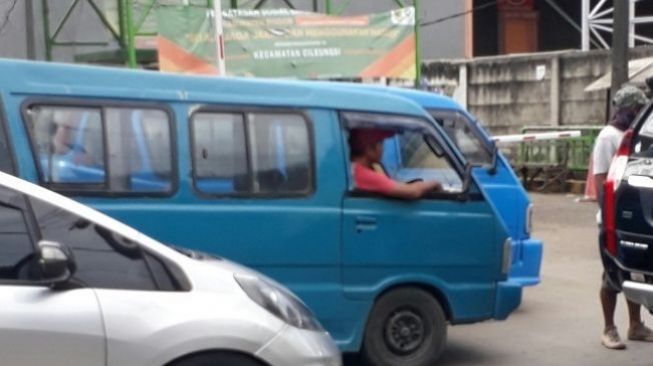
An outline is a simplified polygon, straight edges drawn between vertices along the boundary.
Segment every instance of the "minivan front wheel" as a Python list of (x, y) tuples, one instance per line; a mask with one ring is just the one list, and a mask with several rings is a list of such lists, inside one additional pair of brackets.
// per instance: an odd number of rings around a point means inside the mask
[(387, 293), (377, 301), (370, 315), (365, 331), (362, 354), (367, 363), (374, 366), (432, 366), (442, 354), (446, 341), (447, 329), (446, 318), (439, 302), (427, 292), (417, 288), (401, 288)]

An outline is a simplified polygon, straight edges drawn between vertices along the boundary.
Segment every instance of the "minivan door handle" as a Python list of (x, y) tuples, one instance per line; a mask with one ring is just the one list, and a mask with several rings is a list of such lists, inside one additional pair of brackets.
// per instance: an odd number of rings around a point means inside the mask
[(376, 230), (377, 226), (377, 221), (375, 217), (367, 216), (357, 216), (355, 220), (356, 222), (356, 231), (358, 232)]

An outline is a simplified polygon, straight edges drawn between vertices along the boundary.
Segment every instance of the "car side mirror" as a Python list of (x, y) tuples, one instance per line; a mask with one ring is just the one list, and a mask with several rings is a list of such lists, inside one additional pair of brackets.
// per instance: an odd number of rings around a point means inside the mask
[(436, 139), (432, 136), (427, 134), (428, 135), (424, 135), (424, 139), (425, 143), (429, 146), (433, 153), (439, 158), (441, 158), (445, 153), (440, 146)]
[(38, 261), (40, 268), (42, 281), (52, 286), (56, 286), (67, 282), (71, 277), (75, 270), (75, 265), (73, 260), (63, 245), (58, 242), (43, 240), (38, 243)]

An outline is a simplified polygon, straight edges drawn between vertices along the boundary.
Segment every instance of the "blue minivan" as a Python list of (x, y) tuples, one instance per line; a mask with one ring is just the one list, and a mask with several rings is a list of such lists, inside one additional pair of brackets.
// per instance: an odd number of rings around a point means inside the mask
[[(509, 279), (512, 246), (508, 229), (473, 168), (440, 126), (421, 106), (401, 96), (316, 83), (171, 75), (154, 72), (18, 61), (0, 60), (0, 169), (75, 198), (125, 222), (163, 242), (227, 257), (260, 270), (293, 290), (310, 307), (344, 352), (360, 352), (371, 365), (430, 365), (440, 356), (446, 341), (447, 325), (506, 318), (521, 302), (521, 285)], [(397, 180), (438, 179), (445, 188), (417, 201), (397, 200), (355, 190), (351, 180), (348, 135), (353, 127), (391, 130), (396, 136), (386, 143), (387, 173)], [(150, 271), (169, 271), (164, 262)]]

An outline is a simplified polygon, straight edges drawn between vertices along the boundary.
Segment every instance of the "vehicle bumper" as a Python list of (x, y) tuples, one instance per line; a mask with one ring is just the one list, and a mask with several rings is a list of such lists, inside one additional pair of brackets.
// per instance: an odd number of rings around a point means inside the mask
[(653, 285), (649, 284), (642, 283), (630, 281), (624, 281), (622, 285), (623, 292), (628, 299), (636, 303), (638, 303), (646, 307), (649, 311), (653, 311)]
[(507, 318), (511, 312), (518, 308), (521, 302), (523, 285), (510, 279), (509, 280), (497, 283), (494, 313), (494, 319), (499, 320), (503, 320)]
[(515, 241), (515, 246), (521, 245), (521, 258), (513, 263), (509, 273), (509, 280), (518, 283), (522, 286), (533, 286), (540, 283), (540, 271), (542, 259), (543, 248), (543, 244), (541, 240), (531, 238), (523, 240)]
[(286, 326), (278, 335), (260, 350), (256, 353), (258, 357), (271, 365), (292, 365), (315, 366), (342, 366), (342, 357), (340, 352), (331, 338), (328, 333), (304, 330), (290, 326)]

